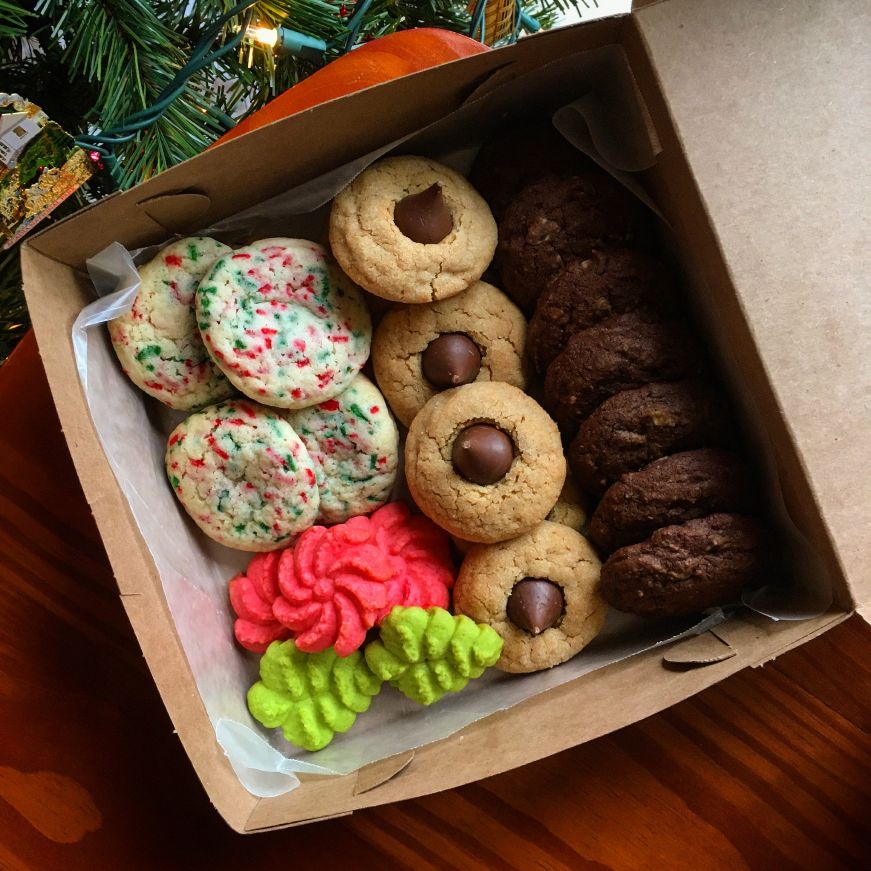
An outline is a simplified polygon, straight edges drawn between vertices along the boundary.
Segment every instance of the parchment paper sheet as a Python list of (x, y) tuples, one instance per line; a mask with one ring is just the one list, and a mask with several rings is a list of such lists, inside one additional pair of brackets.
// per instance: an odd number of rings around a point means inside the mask
[[(226, 583), (251, 557), (213, 543), (199, 531), (177, 502), (167, 482), (163, 462), (166, 438), (183, 414), (170, 411), (138, 390), (123, 374), (102, 324), (130, 308), (139, 285), (135, 261), (144, 263), (157, 249), (129, 252), (116, 242), (88, 263), (99, 298), (83, 310), (72, 331), (79, 373), (101, 443), (159, 572), (173, 620), (219, 742), (244, 785), (256, 796), (275, 796), (298, 786), (297, 772), (348, 773), (376, 760), (443, 738), (473, 722), (603, 666), (683, 636), (702, 632), (723, 620), (731, 609), (718, 610), (699, 623), (690, 619), (653, 623), (612, 611), (600, 636), (576, 658), (550, 671), (519, 677), (492, 670), (460, 692), (424, 709), (387, 686), (348, 734), (338, 736), (325, 750), (310, 754), (285, 742), (278, 731), (264, 730), (250, 717), (245, 704), (246, 690), (257, 677), (257, 657), (241, 651), (234, 643)], [(296, 236), (324, 241), (328, 204), (335, 194), (373, 160), (392, 150), (431, 155), (465, 172), (485, 132), (524, 105), (545, 106), (561, 133), (642, 197), (643, 193), (629, 173), (650, 166), (656, 156), (657, 142), (645, 125), (625, 58), (617, 46), (573, 56), (520, 79), (485, 83), (461, 109), (431, 127), (368, 155), (200, 232), (236, 245), (267, 236)], [(825, 610), (831, 596), (815, 558), (788, 520), (775, 487), (771, 504), (804, 571), (788, 586), (778, 584), (755, 594), (747, 603), (775, 619), (799, 619)]]

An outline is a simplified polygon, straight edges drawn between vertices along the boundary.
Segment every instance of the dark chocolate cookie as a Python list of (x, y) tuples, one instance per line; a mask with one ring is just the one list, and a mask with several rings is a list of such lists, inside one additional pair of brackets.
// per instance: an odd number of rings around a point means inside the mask
[(589, 257), (593, 250), (617, 246), (634, 247), (644, 232), (649, 215), (639, 201), (609, 175), (600, 170), (590, 170), (565, 178), (547, 177), (524, 188), (507, 208), (499, 226), (498, 256), (504, 288), (523, 309), (531, 311), (539, 295), (551, 277), (569, 261)]
[(751, 496), (750, 478), (744, 463), (737, 455), (723, 450), (708, 448), (678, 453), (656, 460), (637, 472), (626, 473), (605, 492), (590, 521), (589, 536), (602, 554), (609, 554), (619, 548), (641, 541), (659, 527), (683, 522), (717, 512), (741, 511), (747, 509)]
[(475, 159), (468, 179), (488, 203), (498, 221), (510, 203), (523, 188), (548, 176), (568, 176), (591, 169), (595, 166), (592, 160), (572, 146), (552, 125), (548, 119), (542, 118), (517, 123), (499, 130), (482, 146)]
[(622, 390), (634, 388), (650, 382), (677, 380), (694, 374), (700, 369), (700, 358), (696, 344), (686, 327), (680, 322), (659, 319), (644, 313), (636, 312), (612, 316), (601, 323), (575, 334), (566, 347), (548, 366), (543, 387), (544, 405), (557, 422), (565, 439), (571, 439), (575, 435), (582, 420), (607, 398)]
[(586, 492), (598, 497), (624, 473), (638, 470), (655, 460), (677, 451), (722, 444), (727, 436), (727, 425), (723, 409), (724, 399), (705, 383), (689, 380), (669, 383), (654, 383), (630, 390), (621, 391), (603, 402), (582, 424), (567, 453), (567, 458), (575, 478)]
[(538, 301), (534, 315), (530, 322), (527, 335), (527, 353), (538, 372), (543, 374), (549, 364), (565, 347), (571, 336), (598, 323), (612, 315), (645, 309), (667, 311), (674, 302), (672, 279), (666, 265), (641, 252), (628, 249), (613, 248), (594, 252), (589, 258), (571, 261), (554, 274)]
[(619, 549), (603, 564), (601, 575), (601, 591), (607, 601), (618, 610), (649, 617), (677, 616), (695, 613), (716, 605), (735, 601), (743, 588), (759, 576), (763, 560), (764, 530), (754, 519), (734, 514), (713, 514), (684, 523), (657, 529), (646, 541)]

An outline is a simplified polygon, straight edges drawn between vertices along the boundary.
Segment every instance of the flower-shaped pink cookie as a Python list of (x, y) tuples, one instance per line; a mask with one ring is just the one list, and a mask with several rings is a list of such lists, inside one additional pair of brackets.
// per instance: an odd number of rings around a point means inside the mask
[(294, 547), (281, 553), (278, 568), (278, 583), (281, 594), (272, 605), (275, 618), (294, 633), (297, 649), (312, 653), (333, 647), (340, 656), (347, 656), (362, 645), (367, 631), (397, 605), (446, 606), (455, 574), (450, 560), (447, 536), (426, 518), (411, 516), (407, 507), (399, 503), (391, 503), (375, 512), (371, 517), (356, 517), (332, 528), (314, 527), (304, 532)]
[(264, 653), (272, 641), (287, 639), (291, 634), (289, 629), (277, 621), (273, 613), (273, 603), (279, 594), (277, 572), (281, 552), (273, 551), (256, 555), (249, 564), (245, 572), (238, 575), (229, 582), (229, 598), (234, 611), (238, 615), (234, 625), (235, 637), (241, 646), (256, 653)]
[(449, 605), (449, 591), (453, 586), (456, 573), (451, 556), (448, 536), (440, 527), (423, 515), (412, 515), (407, 505), (399, 501), (384, 506), (369, 517), (371, 534), (378, 546), (389, 554), (393, 567), (393, 576), (389, 582), (391, 586), (390, 603), (377, 619), (378, 623), (395, 605), (427, 607), (436, 606), (447, 609)]
[(281, 596), (274, 601), (273, 613), (280, 622), (293, 631), (297, 648), (308, 653), (318, 652), (332, 646), (340, 656), (347, 656), (359, 647), (376, 617), (387, 605), (388, 590), (386, 583), (393, 574), (389, 556), (369, 541), (347, 541), (347, 536), (340, 534), (343, 525), (334, 529), (315, 526), (303, 533), (293, 548), (283, 552), (279, 562), (278, 577)]

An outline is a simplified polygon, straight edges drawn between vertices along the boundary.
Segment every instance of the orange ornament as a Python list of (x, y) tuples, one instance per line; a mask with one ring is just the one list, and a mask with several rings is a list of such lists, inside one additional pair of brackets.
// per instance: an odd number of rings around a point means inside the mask
[(488, 47), (464, 35), (438, 28), (418, 28), (389, 34), (362, 45), (328, 64), (275, 98), (262, 108), (243, 120), (213, 144), (220, 144), (250, 131), (329, 100), (399, 77), (455, 60), (487, 51)]

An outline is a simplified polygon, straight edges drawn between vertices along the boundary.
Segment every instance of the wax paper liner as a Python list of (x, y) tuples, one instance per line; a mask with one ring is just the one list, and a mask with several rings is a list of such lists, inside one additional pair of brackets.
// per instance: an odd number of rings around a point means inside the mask
[[(712, 627), (734, 609), (717, 609), (704, 618), (653, 622), (611, 611), (601, 635), (577, 657), (555, 669), (521, 677), (491, 670), (457, 694), (425, 709), (387, 687), (350, 731), (316, 754), (289, 745), (277, 731), (263, 730), (249, 715), (245, 702), (246, 689), (257, 679), (257, 658), (235, 646), (226, 582), (246, 564), (251, 555), (219, 546), (206, 538), (181, 509), (167, 483), (163, 463), (166, 436), (184, 415), (167, 409), (138, 390), (122, 373), (105, 329), (93, 329), (130, 308), (139, 285), (136, 263), (149, 259), (157, 249), (129, 252), (116, 242), (88, 262), (99, 298), (83, 310), (72, 328), (76, 363), (94, 423), (108, 460), (157, 567), (175, 626), (218, 740), (244, 786), (256, 796), (276, 796), (297, 787), (299, 773), (344, 774), (382, 758), (444, 738), (475, 721), (604, 666)], [(526, 101), (547, 102), (562, 133), (635, 192), (642, 193), (630, 174), (655, 160), (656, 142), (650, 138), (622, 51), (613, 46), (559, 61), (521, 79), (500, 83), (498, 72), (469, 97), (467, 104), (438, 123), (199, 232), (236, 245), (270, 235), (324, 239), (327, 205), (335, 193), (371, 162), (391, 150), (431, 155), (465, 172), (485, 131), (492, 128)], [(782, 569), (792, 583), (774, 583), (745, 597), (746, 604), (775, 619), (801, 619), (824, 611), (831, 598), (818, 560), (789, 520), (774, 475), (770, 473), (772, 503), (783, 533), (805, 570), (796, 583), (795, 564)], [(554, 103), (554, 93), (577, 99), (561, 107)]]

